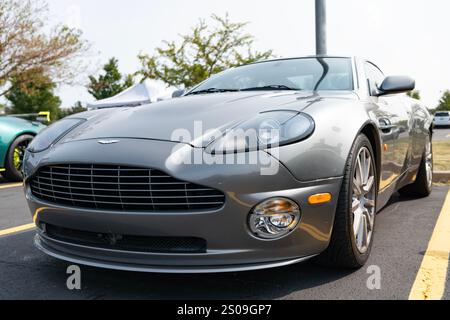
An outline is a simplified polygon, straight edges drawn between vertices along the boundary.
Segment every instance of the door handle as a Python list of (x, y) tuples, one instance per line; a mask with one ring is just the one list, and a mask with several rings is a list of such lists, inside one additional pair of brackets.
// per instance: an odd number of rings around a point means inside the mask
[(379, 127), (380, 129), (383, 133), (388, 134), (392, 132), (392, 131), (396, 126), (391, 124), (391, 121), (388, 119), (381, 118), (380, 120), (379, 118)]
[(382, 132), (387, 134), (391, 133), (396, 126), (394, 125), (387, 125), (383, 126), (380, 126), (380, 128)]

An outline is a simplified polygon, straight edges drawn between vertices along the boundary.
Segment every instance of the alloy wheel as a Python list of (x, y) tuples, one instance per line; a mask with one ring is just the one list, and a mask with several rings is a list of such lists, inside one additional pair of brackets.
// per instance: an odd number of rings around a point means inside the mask
[(31, 141), (30, 140), (26, 140), (22, 142), (15, 147), (13, 157), (13, 164), (15, 168), (19, 171), (21, 171), (23, 164), (23, 160), (25, 152), (27, 148)]
[(364, 147), (359, 150), (353, 176), (352, 208), (353, 220), (353, 234), (355, 238), (355, 243), (358, 250), (361, 254), (365, 254), (369, 250), (373, 234), (375, 221), (376, 193), (375, 186), (376, 188), (375, 173), (371, 153), (367, 147)]

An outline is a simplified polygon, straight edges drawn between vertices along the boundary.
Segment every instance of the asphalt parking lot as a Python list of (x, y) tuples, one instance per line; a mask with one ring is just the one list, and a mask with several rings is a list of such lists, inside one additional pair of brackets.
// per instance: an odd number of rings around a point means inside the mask
[[(408, 299), (417, 283), (428, 280), (421, 278), (424, 270), (423, 261), (439, 217), (443, 214), (443, 208), (446, 197), (450, 198), (450, 187), (438, 186), (430, 198), (417, 200), (394, 197), (391, 202), (378, 216), (376, 238), (371, 258), (367, 266), (359, 271), (338, 270), (320, 267), (311, 262), (273, 270), (241, 273), (210, 275), (174, 275), (146, 274), (112, 271), (81, 266), (82, 276), (82, 289), (78, 291), (69, 291), (66, 286), (68, 264), (46, 256), (33, 247), (34, 232), (25, 200), (20, 185), (7, 183), (0, 179), (0, 289), (0, 299), (287, 299)], [(368, 289), (367, 282), (374, 267), (381, 272), (381, 289)], [(450, 274), (448, 270), (446, 279), (432, 281), (433, 286), (443, 286), (444, 290), (443, 299), (450, 299)], [(434, 140), (450, 140), (450, 129), (436, 129)]]
[[(417, 200), (395, 197), (388, 206), (378, 216), (376, 237), (372, 255), (367, 267), (357, 271), (339, 270), (320, 267), (311, 262), (273, 270), (213, 275), (174, 275), (146, 274), (112, 271), (81, 266), (82, 276), (82, 289), (78, 291), (69, 291), (66, 286), (68, 264), (46, 256), (33, 247), (34, 231), (29, 228), (31, 220), (20, 186), (10, 185), (2, 183), (0, 189), (0, 299), (288, 299), (408, 299), (414, 284), (425, 280), (420, 278), (421, 266), (438, 219), (441, 214), (445, 200), (450, 191), (450, 187), (437, 187), (430, 198)], [(369, 289), (366, 283), (374, 270), (379, 270), (381, 274), (380, 289)], [(447, 279), (436, 280), (443, 283), (431, 284), (445, 287), (443, 299), (450, 299), (450, 278), (447, 274)]]

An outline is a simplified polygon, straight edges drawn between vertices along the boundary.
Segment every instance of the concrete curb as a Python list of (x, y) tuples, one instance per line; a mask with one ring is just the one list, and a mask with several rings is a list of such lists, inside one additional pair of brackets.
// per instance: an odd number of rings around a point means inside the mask
[(435, 171), (434, 173), (434, 177), (433, 179), (435, 183), (450, 183), (450, 171)]

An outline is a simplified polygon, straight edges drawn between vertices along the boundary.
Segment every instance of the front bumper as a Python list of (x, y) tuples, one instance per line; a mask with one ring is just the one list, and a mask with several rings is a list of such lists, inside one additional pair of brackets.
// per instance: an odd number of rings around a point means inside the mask
[[(283, 266), (303, 261), (324, 251), (329, 243), (342, 178), (309, 182), (299, 182), (280, 163), (276, 175), (270, 176), (261, 175), (261, 164), (240, 165), (175, 164), (173, 154), (175, 143), (141, 140), (124, 139), (123, 143), (99, 148), (96, 141), (83, 141), (61, 144), (44, 154), (27, 156), (25, 163), (25, 192), (34, 221), (39, 226), (46, 224), (83, 231), (140, 236), (171, 237), (193, 237), (205, 239), (207, 243), (206, 253), (187, 254), (140, 252), (107, 249), (51, 239), (41, 228), (36, 236), (36, 246), (48, 255), (70, 262), (105, 268), (135, 271), (183, 273), (203, 273), (253, 270)], [(40, 166), (64, 163), (87, 163), (143, 166), (163, 171), (178, 179), (195, 183), (220, 190), (226, 194), (225, 204), (221, 209), (213, 211), (154, 213), (89, 210), (56, 205), (41, 201), (32, 195), (28, 181)], [(253, 207), (264, 200), (278, 196), (287, 197), (297, 202), (302, 210), (301, 222), (296, 230), (284, 238), (274, 241), (266, 241), (255, 238), (249, 231), (247, 225), (248, 215)], [(333, 194), (333, 202), (321, 205), (308, 205), (309, 195), (326, 192)], [(258, 158), (274, 161), (271, 156), (263, 152), (258, 152)], [(184, 146), (183, 155), (189, 154), (190, 146)]]
[(434, 126), (450, 126), (450, 120), (434, 120)]

